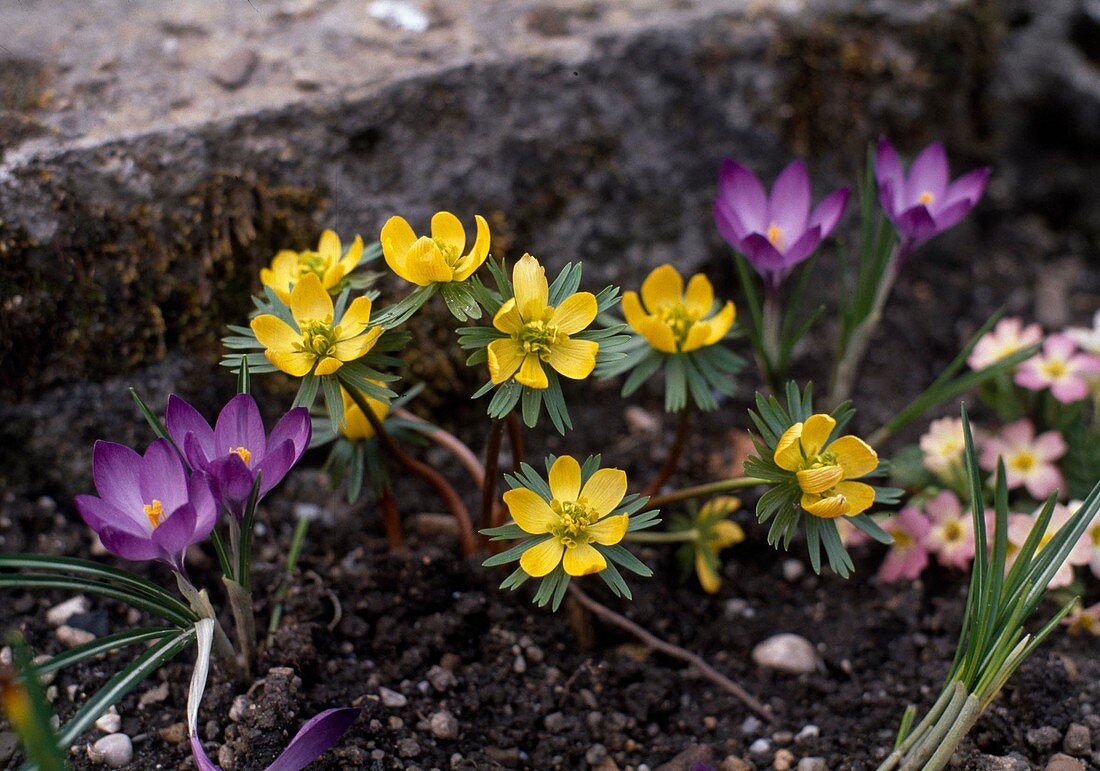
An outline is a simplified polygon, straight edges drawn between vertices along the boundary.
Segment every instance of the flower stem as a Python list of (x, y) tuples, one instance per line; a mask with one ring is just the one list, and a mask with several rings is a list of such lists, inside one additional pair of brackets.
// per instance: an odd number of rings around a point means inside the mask
[(624, 540), (637, 543), (675, 543), (695, 541), (698, 537), (698, 531), (693, 528), (686, 530), (655, 532), (643, 531), (628, 533), (625, 535)]
[(781, 353), (781, 338), (782, 312), (780, 304), (778, 287), (765, 282), (765, 292), (762, 306), (761, 331), (762, 358), (765, 364), (765, 376), (772, 388), (778, 393), (781, 389), (780, 380), (782, 376)]
[(435, 470), (404, 452), (388, 433), (361, 393), (356, 388), (346, 388), (348, 393), (371, 424), (380, 442), (387, 452), (393, 457), (408, 471), (418, 476), (432, 487), (444, 502), (458, 523), (460, 552), (465, 556), (473, 555), (477, 549), (474, 533), (467, 508), (452, 486)]
[(492, 418), (486, 446), (485, 463), (485, 475), (481, 490), (481, 505), (479, 525), (483, 527), (495, 527), (502, 523), (497, 522), (497, 510), (503, 511), (495, 506), (497, 477), (499, 472), (499, 457), (503, 441), (505, 421)]
[(735, 697), (755, 713), (766, 718), (770, 717), (768, 708), (736, 683), (712, 667), (697, 654), (659, 638), (634, 622), (593, 599), (578, 587), (577, 582), (571, 582), (567, 590), (579, 604), (592, 613), (606, 622), (618, 627), (639, 639), (644, 645), (664, 654), (684, 662), (693, 667), (704, 677)]
[(506, 420), (509, 437), (509, 443), (512, 451), (513, 461), (513, 470), (518, 471), (525, 458), (525, 450), (523, 436), (523, 429), (520, 420), (514, 410), (508, 413)]
[(484, 478), (484, 468), (474, 452), (461, 440), (449, 432), (432, 424), (403, 408), (399, 408), (394, 411), (395, 415), (414, 424), (414, 429), (433, 442), (447, 450), (453, 455), (466, 470), (477, 487), (481, 488)]
[(391, 487), (387, 485), (382, 492), (379, 500), (379, 504), (382, 511), (384, 527), (388, 546), (391, 551), (395, 551), (401, 548), (403, 544), (403, 535), (400, 516), (396, 500)]
[(218, 529), (216, 527), (211, 533), (211, 538), (217, 557), (223, 575), (231, 578), (235, 575), (228, 555), (224, 541)]
[(214, 621), (214, 648), (220, 659), (226, 667), (228, 672), (233, 679), (239, 682), (247, 681), (247, 672), (238, 658), (235, 651), (210, 602), (206, 590), (199, 591), (181, 572), (174, 572), (180, 592), (188, 602), (193, 611), (201, 618), (208, 618)]
[(689, 432), (691, 417), (691, 408), (686, 406), (678, 414), (677, 432), (665, 461), (658, 473), (648, 484), (641, 494), (648, 497), (655, 495), (676, 470), (686, 447)]
[(715, 494), (731, 490), (749, 488), (769, 484), (766, 480), (753, 477), (736, 477), (732, 478), (685, 488), (663, 495), (652, 497), (648, 503), (649, 507), (653, 508), (688, 499)]

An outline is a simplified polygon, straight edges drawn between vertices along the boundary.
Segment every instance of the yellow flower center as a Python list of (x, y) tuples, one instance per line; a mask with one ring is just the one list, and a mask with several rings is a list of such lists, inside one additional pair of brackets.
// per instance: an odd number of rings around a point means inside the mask
[(1094, 633), (1096, 625), (1096, 619), (1090, 614), (1082, 611), (1074, 620), (1071, 626), (1077, 630), (1090, 633)]
[(1062, 378), (1067, 374), (1068, 368), (1065, 361), (1059, 360), (1047, 360), (1041, 366), (1041, 370), (1049, 379), (1056, 380)]
[(836, 454), (831, 452), (823, 452), (806, 458), (801, 467), (796, 473), (799, 485), (803, 492), (813, 494), (822, 494), (833, 488), (844, 479), (844, 471), (838, 463)]
[(451, 244), (438, 239), (432, 239), (436, 247), (444, 259), (448, 266), (453, 268), (463, 255)]
[(1022, 450), (1009, 457), (1008, 462), (1008, 466), (1018, 471), (1025, 473), (1030, 471), (1037, 465), (1038, 461), (1034, 454), (1026, 450)]
[(234, 448), (230, 448), (230, 453), (238, 455), (242, 460), (246, 466), (250, 465), (252, 454), (248, 449), (242, 446)]
[(915, 541), (911, 535), (904, 531), (900, 530), (890, 531), (894, 538), (894, 548), (901, 550), (907, 549), (915, 545)]
[(1100, 526), (1094, 526), (1089, 532), (1091, 539), (1092, 545), (1096, 548), (1100, 548)]
[(308, 250), (298, 253), (298, 269), (299, 277), (305, 274), (311, 273), (315, 274), (318, 278), (323, 280), (329, 266), (328, 261), (318, 252)]
[(554, 537), (566, 547), (571, 548), (583, 543), (589, 543), (594, 539), (588, 532), (588, 528), (599, 520), (599, 513), (588, 507), (583, 501), (564, 501), (552, 500), (551, 507), (559, 516), (559, 522), (552, 527), (550, 531)]
[(525, 353), (535, 353), (541, 360), (545, 361), (549, 359), (552, 347), (562, 342), (565, 336), (560, 333), (555, 326), (550, 324), (547, 320), (553, 313), (553, 308), (547, 308), (543, 319), (534, 320), (526, 323), (515, 333), (515, 338)]
[(957, 521), (952, 520), (944, 524), (942, 532), (943, 540), (949, 543), (954, 543), (962, 540), (963, 533), (963, 529)]
[(159, 527), (163, 520), (165, 514), (162, 502), (158, 499), (154, 499), (151, 503), (144, 506), (143, 511), (154, 530)]
[(698, 314), (691, 313), (683, 303), (674, 303), (658, 308), (655, 313), (659, 319), (671, 328), (678, 347), (684, 343), (692, 327), (699, 318)]
[(296, 350), (314, 355), (320, 358), (334, 355), (337, 341), (341, 330), (339, 326), (332, 326), (330, 322), (310, 320), (299, 323), (302, 335), (302, 339), (300, 343), (295, 344)]
[(778, 250), (782, 251), (785, 245), (785, 234), (782, 228), (773, 222), (768, 226), (766, 234), (767, 240)]
[(926, 206), (932, 203), (934, 199), (934, 195), (929, 191), (923, 191), (918, 198), (918, 202)]

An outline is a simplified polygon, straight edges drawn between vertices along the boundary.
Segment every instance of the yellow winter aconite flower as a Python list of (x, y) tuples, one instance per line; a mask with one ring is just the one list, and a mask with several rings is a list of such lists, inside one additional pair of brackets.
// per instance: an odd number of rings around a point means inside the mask
[(548, 284), (544, 269), (533, 256), (525, 254), (516, 265), (513, 272), (514, 297), (503, 304), (494, 317), (494, 327), (509, 336), (489, 343), (487, 354), (491, 380), (495, 384), (503, 383), (513, 376), (520, 384), (535, 389), (546, 389), (549, 383), (542, 364), (547, 364), (560, 374), (571, 379), (584, 379), (594, 370), (599, 344), (594, 341), (570, 338), (593, 323), (598, 311), (597, 301), (593, 293), (581, 292), (569, 296), (556, 308), (548, 305)]
[(271, 267), (262, 269), (260, 275), (263, 284), (271, 288), (283, 303), (289, 304), (292, 289), (305, 274), (316, 275), (325, 290), (331, 293), (339, 292), (343, 281), (359, 264), (364, 248), (362, 240), (358, 235), (344, 255), (339, 236), (334, 231), (325, 229), (320, 238), (317, 250), (307, 250), (300, 252), (281, 250), (272, 260)]
[(397, 275), (414, 284), (425, 286), (435, 283), (462, 282), (471, 276), (484, 262), (489, 252), (490, 236), (487, 222), (479, 215), (475, 215), (477, 232), (476, 239), (470, 251), (466, 253), (466, 233), (459, 219), (448, 211), (435, 213), (431, 221), (431, 236), (417, 236), (407, 221), (400, 216), (393, 216), (383, 226), (380, 237), (386, 262)]
[(843, 436), (824, 446), (836, 425), (835, 419), (828, 414), (814, 414), (804, 422), (795, 423), (780, 438), (774, 454), (774, 461), (782, 469), (794, 472), (802, 492), (801, 505), (808, 513), (823, 518), (859, 515), (874, 503), (875, 490), (867, 484), (851, 481), (872, 472), (878, 465), (877, 453), (862, 440), (854, 436)]
[[(343, 436), (352, 441), (364, 441), (372, 438), (375, 434), (374, 428), (361, 409), (342, 386), (341, 388), (344, 410), (344, 424), (340, 429)], [(381, 423), (389, 412), (389, 403), (374, 399), (364, 394), (367, 403), (373, 413)], [(378, 381), (369, 381), (381, 387), (385, 384)]]
[(694, 544), (695, 556), (694, 565), (700, 584), (705, 591), (712, 594), (717, 592), (721, 584), (721, 579), (717, 572), (718, 564), (718, 555), (723, 549), (741, 542), (745, 539), (745, 534), (740, 525), (728, 519), (729, 515), (740, 508), (741, 500), (732, 496), (719, 496), (709, 501), (700, 508), (696, 516), (695, 526), (697, 531), (697, 537)]
[(594, 473), (582, 487), (581, 465), (572, 456), (559, 456), (549, 471), (549, 484), (553, 499), (549, 503), (537, 493), (527, 488), (517, 488), (504, 493), (503, 497), (513, 519), (522, 530), (533, 535), (550, 534), (549, 538), (524, 551), (520, 561), (521, 568), (533, 577), (542, 577), (552, 572), (560, 563), (570, 576), (580, 576), (600, 572), (608, 566), (605, 558), (591, 543), (609, 546), (619, 543), (626, 533), (629, 518), (627, 514), (608, 516), (621, 502), (627, 491), (627, 477), (620, 469), (602, 469)]
[(624, 293), (622, 303), (626, 322), (657, 350), (666, 353), (689, 352), (718, 342), (727, 334), (735, 319), (735, 307), (732, 301), (726, 303), (717, 314), (712, 314), (714, 303), (714, 292), (710, 282), (703, 273), (692, 276), (685, 291), (681, 274), (670, 263), (654, 269), (642, 284), (640, 300), (637, 292), (629, 291)]
[(315, 273), (308, 273), (301, 278), (290, 293), (289, 304), (296, 328), (274, 315), (264, 314), (252, 319), (251, 327), (260, 343), (266, 347), (265, 356), (277, 368), (293, 376), (300, 377), (311, 373), (319, 376), (333, 374), (346, 362), (354, 361), (368, 352), (382, 333), (381, 326), (368, 329), (372, 304), (368, 297), (359, 297), (351, 302), (338, 324), (334, 319), (334, 303)]

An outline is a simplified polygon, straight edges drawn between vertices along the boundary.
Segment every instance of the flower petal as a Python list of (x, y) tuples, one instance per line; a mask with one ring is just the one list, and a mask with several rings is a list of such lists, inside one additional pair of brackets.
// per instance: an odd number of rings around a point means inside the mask
[(332, 229), (325, 229), (321, 235), (319, 241), (317, 251), (326, 267), (336, 264), (339, 260), (342, 250), (340, 240), (337, 234)]
[(617, 544), (625, 537), (629, 523), (629, 518), (627, 514), (618, 515), (605, 517), (595, 524), (589, 527), (587, 531), (597, 543), (608, 546)]
[(140, 477), (140, 488), (143, 506), (155, 499), (160, 501), (166, 513), (170, 512), (187, 502), (188, 496), (186, 471), (178, 453), (166, 439), (158, 439), (150, 444), (142, 458)]
[(354, 299), (346, 309), (339, 323), (341, 330), (341, 339), (348, 339), (358, 335), (369, 326), (372, 309), (372, 302), (369, 297), (361, 296)]
[(195, 542), (194, 535), (196, 520), (196, 513), (194, 507), (189, 503), (185, 503), (174, 511), (152, 532), (151, 539), (161, 552), (165, 560), (171, 565), (182, 565), (182, 559), (184, 551)]
[(96, 488), (101, 498), (116, 508), (128, 513), (141, 511), (145, 502), (142, 497), (140, 483), (142, 464), (142, 457), (132, 449), (123, 445), (106, 441), (96, 440), (93, 451), (93, 476)]
[(641, 288), (641, 295), (644, 306), (650, 313), (654, 313), (664, 308), (681, 303), (683, 298), (683, 279), (675, 267), (670, 264), (665, 264), (653, 270), (644, 281)]
[(732, 246), (739, 248), (739, 244), (749, 233), (737, 214), (724, 199), (718, 198), (713, 203), (712, 207), (716, 226), (723, 238)]
[(161, 558), (161, 550), (154, 544), (149, 536), (141, 536), (119, 529), (108, 527), (98, 533), (101, 543), (111, 553), (123, 559), (134, 561), (145, 561)]
[(917, 205), (903, 211), (898, 215), (895, 223), (899, 231), (905, 236), (917, 242), (925, 241), (935, 235), (938, 231), (937, 225), (924, 205)]
[(522, 258), (517, 262), (513, 270), (513, 283), (515, 302), (521, 316), (525, 321), (540, 317), (548, 302), (548, 285), (544, 269), (531, 254), (524, 254)]
[(719, 313), (709, 320), (709, 333), (703, 344), (708, 345), (716, 343), (724, 338), (735, 321), (736, 315), (736, 309), (733, 301), (727, 301)]
[(804, 231), (796, 241), (788, 247), (783, 256), (784, 269), (790, 269), (807, 259), (819, 245), (822, 239), (819, 226), (813, 226)]
[(858, 437), (849, 435), (841, 437), (834, 441), (828, 446), (827, 450), (836, 454), (839, 465), (843, 468), (845, 479), (854, 479), (865, 475), (875, 470), (878, 465), (878, 456), (874, 449)]
[(502, 497), (504, 502), (517, 525), (526, 532), (537, 535), (549, 532), (550, 528), (559, 522), (560, 518), (540, 495), (528, 488), (517, 488), (505, 492)]
[(609, 514), (620, 504), (627, 491), (627, 476), (623, 470), (612, 468), (597, 470), (587, 481), (581, 490), (580, 499), (585, 501), (588, 506), (602, 516)]
[(551, 537), (542, 542), (525, 550), (520, 559), (520, 567), (531, 576), (537, 578), (547, 575), (555, 569), (562, 560), (562, 556), (565, 548), (561, 542), (555, 538)]
[(301, 352), (286, 352), (269, 350), (264, 352), (267, 359), (280, 370), (294, 377), (302, 377), (309, 373), (313, 367), (316, 357), (312, 354)]
[(449, 247), (458, 255), (462, 255), (465, 250), (466, 238), (464, 228), (459, 219), (452, 213), (445, 211), (441, 211), (433, 215), (431, 222), (431, 231), (433, 240), (441, 242)]
[(291, 293), (291, 311), (294, 318), (301, 326), (304, 321), (327, 321), (331, 323), (334, 309), (332, 298), (324, 288), (319, 278), (314, 273), (306, 273), (296, 284)]
[(491, 342), (487, 348), (488, 364), (491, 381), (495, 384), (503, 383), (514, 375), (524, 361), (526, 353), (518, 342), (511, 338), (502, 338)]
[[(345, 360), (330, 356), (326, 356), (318, 361), (317, 365), (314, 370), (314, 375), (319, 376), (330, 375), (336, 372), (343, 364)], [(348, 341), (338, 344), (337, 348), (337, 352), (347, 356), (349, 361), (354, 360), (355, 356), (351, 355), (353, 350), (358, 350), (357, 345), (359, 341), (363, 340), (367, 336), (362, 336), (352, 341)], [(344, 345), (345, 349), (341, 352), (340, 345)]]
[(571, 456), (563, 455), (556, 459), (549, 472), (549, 485), (553, 498), (558, 501), (571, 502), (577, 501), (580, 495), (582, 479), (581, 474), (581, 467), (577, 460)]
[(325, 710), (307, 721), (299, 730), (282, 753), (267, 767), (266, 771), (300, 771), (334, 745), (354, 722), (360, 713), (361, 709), (344, 707)]
[(683, 300), (686, 310), (697, 318), (705, 317), (712, 310), (714, 303), (714, 292), (711, 282), (705, 274), (700, 273), (692, 276), (687, 285)]
[(182, 451), (185, 446), (185, 437), (189, 434), (194, 436), (205, 457), (209, 458), (213, 454), (214, 440), (214, 432), (210, 425), (194, 407), (175, 394), (170, 394), (168, 401), (165, 416), (165, 426), (174, 443)]
[(490, 234), (488, 225), (485, 219), (479, 215), (474, 215), (477, 228), (477, 233), (475, 242), (470, 253), (460, 261), (461, 268), (456, 266), (454, 281), (464, 281), (478, 269), (484, 262), (488, 255), (490, 247)]
[(724, 159), (721, 166), (718, 185), (719, 198), (728, 204), (729, 208), (734, 211), (749, 232), (763, 232), (767, 227), (766, 219), (768, 200), (763, 185), (754, 173), (730, 159)]
[(250, 326), (260, 343), (270, 352), (290, 353), (296, 350), (294, 346), (301, 343), (303, 335), (281, 319), (273, 315), (265, 314), (256, 317), (250, 322)]
[(548, 387), (548, 380), (538, 355), (532, 353), (528, 353), (523, 360), (518, 372), (516, 373), (515, 378), (520, 384), (536, 389), (544, 389)]
[(523, 325), (523, 321), (520, 315), (514, 298), (511, 298), (502, 304), (494, 316), (493, 323), (494, 327), (499, 330), (508, 334), (513, 334), (519, 331)]
[(906, 187), (906, 201), (911, 205), (921, 202), (921, 195), (930, 194), (932, 203), (938, 205), (942, 200), (946, 192), (949, 175), (947, 156), (943, 144), (935, 141), (921, 151), (911, 165)]
[(593, 322), (598, 312), (598, 305), (594, 294), (587, 292), (578, 292), (568, 297), (554, 310), (550, 323), (557, 327), (559, 332), (568, 335), (572, 335), (583, 330)]
[(218, 417), (214, 431), (214, 451), (212, 455), (216, 457), (230, 453), (242, 447), (252, 455), (258, 463), (264, 456), (266, 449), (266, 431), (256, 401), (251, 395), (242, 393), (235, 396), (222, 409)]
[(571, 576), (583, 576), (598, 573), (607, 567), (606, 559), (589, 543), (580, 543), (574, 547), (566, 548), (563, 561), (563, 566), (567, 574)]
[(720, 590), (721, 580), (718, 574), (711, 566), (705, 555), (700, 551), (696, 550), (694, 563), (697, 576), (701, 586), (706, 593), (713, 594)]
[(814, 209), (808, 221), (808, 227), (819, 227), (821, 238), (827, 237), (837, 225), (846, 208), (850, 195), (850, 189), (846, 186), (833, 192), (820, 202)]
[(294, 463), (298, 460), (307, 448), (312, 436), (312, 428), (308, 410), (304, 407), (298, 407), (290, 410), (276, 423), (268, 439), (268, 445), (272, 447), (277, 446), (284, 441), (291, 441), (294, 448)]
[(560, 374), (570, 379), (579, 380), (586, 378), (594, 370), (599, 346), (597, 342), (587, 340), (567, 339), (552, 346), (547, 363)]
[(393, 216), (386, 222), (381, 231), (380, 238), (386, 263), (394, 273), (406, 280), (410, 280), (406, 268), (406, 254), (418, 238), (406, 219), (399, 216)]
[(801, 498), (800, 505), (807, 513), (820, 518), (831, 519), (849, 514), (849, 504), (844, 495), (836, 494), (824, 497), (808, 493), (804, 493)]
[(942, 204), (943, 208), (964, 200), (969, 201), (972, 205), (977, 203), (984, 194), (991, 172), (991, 168), (983, 167), (967, 173), (948, 186)]
[(642, 307), (638, 294), (633, 291), (626, 291), (622, 297), (622, 307), (625, 319), (627, 323), (632, 329), (640, 334), (643, 334), (643, 329), (649, 317)]
[(716, 551), (733, 545), (741, 542), (745, 540), (745, 534), (741, 526), (734, 522), (728, 520), (724, 520), (715, 524), (713, 530), (713, 546)]
[(338, 263), (345, 276), (349, 274), (357, 268), (362, 256), (364, 249), (364, 242), (360, 236), (356, 235), (355, 239)]
[(670, 325), (655, 316), (647, 316), (639, 331), (653, 348), (664, 353), (676, 353), (678, 349), (675, 334)]
[(780, 227), (782, 231), (790, 236), (801, 233), (805, 230), (811, 202), (810, 180), (804, 162), (800, 159), (795, 159), (780, 174), (774, 183), (769, 199), (767, 220), (769, 224), (774, 223)]
[(406, 254), (403, 277), (415, 284), (423, 286), (441, 282), (450, 282), (454, 276), (454, 269), (447, 262), (437, 245), (432, 239), (425, 237), (420, 237), (410, 248)]
[(788, 471), (795, 471), (800, 467), (803, 460), (803, 456), (800, 441), (804, 426), (803, 422), (798, 422), (789, 427), (782, 435), (777, 443), (773, 458), (774, 462), (781, 468)]
[(840, 483), (834, 488), (835, 492), (844, 496), (848, 504), (847, 516), (855, 516), (867, 510), (874, 504), (875, 492), (871, 486), (860, 482), (845, 481)]
[(136, 510), (136, 517), (134, 511), (123, 511), (110, 503), (98, 497), (90, 495), (77, 495), (74, 500), (76, 506), (82, 518), (89, 528), (98, 534), (108, 528), (122, 530), (137, 536), (147, 537), (151, 528), (147, 518), (142, 515), (140, 508)]
[(804, 423), (801, 436), (801, 443), (806, 455), (815, 455), (819, 453), (826, 443), (836, 425), (836, 420), (829, 414), (819, 413), (810, 416)]

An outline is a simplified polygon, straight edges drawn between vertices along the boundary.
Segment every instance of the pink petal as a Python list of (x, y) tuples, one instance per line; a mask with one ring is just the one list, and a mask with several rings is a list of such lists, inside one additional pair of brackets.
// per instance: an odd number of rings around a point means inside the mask
[(820, 227), (822, 238), (826, 237), (834, 230), (845, 210), (850, 196), (850, 189), (845, 186), (833, 192), (820, 202), (811, 214), (808, 225), (810, 227)]
[(766, 220), (768, 200), (764, 188), (759, 179), (754, 173), (732, 160), (726, 158), (721, 165), (718, 188), (720, 196), (736, 213), (749, 231), (765, 232), (768, 224)]
[(810, 180), (804, 162), (796, 159), (784, 169), (774, 183), (768, 203), (768, 213), (766, 219), (769, 225), (774, 222), (781, 228), (787, 238), (796, 238), (805, 230), (811, 202)]
[(944, 199), (947, 187), (949, 172), (946, 152), (941, 142), (934, 142), (921, 151), (911, 165), (905, 193), (906, 202), (916, 204), (923, 193), (932, 193), (934, 203)]

